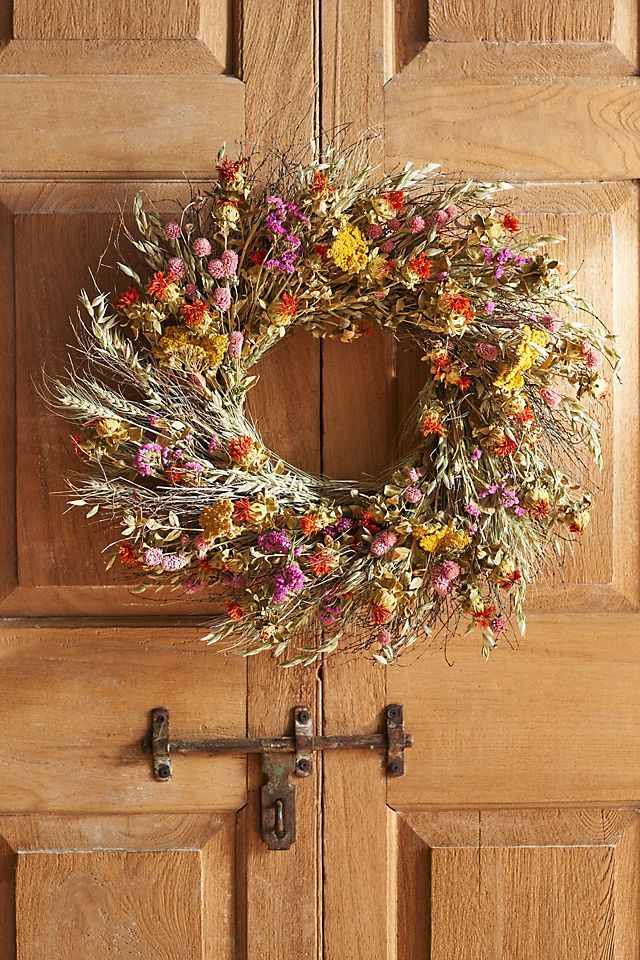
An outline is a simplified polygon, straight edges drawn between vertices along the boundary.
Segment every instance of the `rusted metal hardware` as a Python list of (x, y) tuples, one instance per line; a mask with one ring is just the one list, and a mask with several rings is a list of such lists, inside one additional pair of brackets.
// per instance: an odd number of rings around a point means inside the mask
[(385, 733), (326, 736), (314, 736), (311, 712), (307, 706), (296, 706), (293, 712), (294, 735), (275, 738), (221, 738), (197, 740), (172, 740), (170, 734), (170, 711), (165, 707), (154, 708), (151, 712), (151, 734), (142, 743), (143, 752), (151, 754), (154, 779), (166, 782), (172, 777), (172, 754), (197, 753), (211, 755), (230, 753), (260, 753), (265, 780), (261, 792), (261, 836), (268, 848), (274, 850), (288, 849), (296, 840), (295, 791), (291, 776), (308, 777), (313, 771), (313, 755), (316, 751), (340, 749), (380, 749), (386, 751), (386, 772), (389, 777), (401, 776), (405, 772), (404, 749), (413, 745), (413, 738), (404, 731), (403, 707), (399, 704), (389, 704), (385, 710)]

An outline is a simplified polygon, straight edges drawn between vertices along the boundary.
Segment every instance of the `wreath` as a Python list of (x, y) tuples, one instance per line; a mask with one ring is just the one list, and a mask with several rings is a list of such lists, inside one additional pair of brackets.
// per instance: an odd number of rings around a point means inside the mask
[[(166, 587), (189, 595), (219, 595), (226, 608), (213, 622), (205, 639), (250, 654), (268, 651), (288, 664), (308, 663), (342, 645), (358, 646), (386, 664), (422, 637), (459, 630), (459, 620), (480, 629), (485, 655), (514, 620), (524, 629), (524, 593), (554, 543), (562, 552), (589, 522), (588, 461), (601, 462), (596, 406), (608, 392), (602, 364), (617, 365), (615, 345), (546, 248), (561, 237), (521, 236), (517, 217), (492, 201), (507, 184), (465, 183), (447, 186), (435, 176), (436, 165), (396, 172), (375, 181), (358, 148), (341, 152), (328, 147), (303, 164), (274, 159), (266, 186), (264, 165), (219, 154), (210, 189), (194, 192), (177, 217), (165, 222), (157, 210), (136, 197), (132, 257), (118, 265), (130, 285), (118, 294), (82, 292), (77, 331), (82, 362), (49, 383), (57, 410), (82, 425), (71, 441), (89, 469), (70, 481), (73, 505), (121, 526), (121, 537), (109, 550), (108, 567), (117, 559), (135, 581), (134, 593)], [(415, 405), (415, 447), (379, 481), (358, 484), (317, 477), (291, 466), (266, 447), (244, 408), (260, 359), (294, 327), (347, 343), (361, 336), (375, 323), (420, 349), (426, 375)]]

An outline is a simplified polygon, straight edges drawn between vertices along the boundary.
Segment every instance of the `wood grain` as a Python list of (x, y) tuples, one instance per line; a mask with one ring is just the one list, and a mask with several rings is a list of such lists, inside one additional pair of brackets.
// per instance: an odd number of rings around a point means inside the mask
[(96, 960), (120, 960), (133, 955), (150, 960), (189, 960), (203, 956), (203, 905), (201, 897), (201, 859), (198, 851), (130, 852), (97, 852), (88, 853), (45, 853), (19, 854), (16, 882), (17, 943), (19, 960), (46, 960), (54, 946), (57, 956), (89, 955)]
[[(287, 851), (270, 852), (259, 838), (259, 788), (263, 779), (258, 757), (251, 758), (248, 771), (249, 801), (246, 811), (242, 870), (246, 879), (246, 919), (239, 932), (240, 951), (250, 960), (316, 960), (322, 951), (321, 855), (319, 840), (321, 827), (319, 797), (322, 774), (322, 759), (316, 755), (313, 760), (314, 772), (309, 778), (295, 778), (297, 843)], [(253, 143), (263, 150), (273, 141), (301, 158), (308, 156), (310, 139), (318, 130), (316, 99), (317, 69), (314, 4), (308, 0), (270, 2), (268, 16), (260, 0), (243, 3), (243, 45), (242, 68), (247, 98), (247, 123)], [(249, 405), (267, 439), (282, 456), (306, 470), (320, 471), (320, 353), (318, 342), (304, 335), (288, 338), (259, 365), (261, 378)], [(252, 736), (274, 736), (292, 730), (292, 708), (304, 704), (311, 710), (316, 731), (320, 721), (318, 680), (315, 670), (283, 669), (271, 659), (252, 657), (248, 665), (248, 731)], [(273, 91), (286, 89), (286, 103), (279, 109), (274, 109)]]
[[(0, 111), (7, 120), (0, 155), (0, 172), (27, 173), (47, 171), (82, 173), (89, 171), (110, 173), (159, 171), (179, 173), (210, 170), (217, 150), (223, 141), (232, 143), (242, 137), (244, 130), (244, 87), (236, 78), (219, 76), (184, 78), (178, 84), (174, 78), (118, 77), (5, 77), (0, 78)], [(55, 125), (55, 138), (50, 133), (50, 123)]]
[[(174, 923), (173, 914), (182, 908), (173, 901), (175, 895), (185, 900), (184, 911), (194, 913), (196, 940), (202, 936), (202, 951), (188, 956), (204, 960), (235, 959), (235, 919), (243, 897), (235, 877), (237, 818), (234, 812), (209, 814), (52, 816), (46, 815), (0, 817), (0, 923), (3, 934), (3, 958), (15, 959), (16, 870), (23, 872), (18, 882), (18, 921), (22, 937), (20, 948), (28, 956), (50, 956), (42, 937), (58, 947), (56, 955), (64, 955), (60, 942), (72, 941), (73, 935), (83, 936), (84, 949), (74, 952), (69, 943), (67, 956), (95, 956), (86, 950), (100, 936), (96, 956), (103, 956), (104, 942), (117, 956), (126, 946), (134, 951), (136, 911), (143, 911), (147, 922), (154, 921), (158, 910), (163, 914), (156, 925), (161, 932), (164, 922)], [(55, 905), (59, 908), (54, 918), (45, 913), (39, 925), (41, 907)], [(101, 912), (107, 897), (113, 908), (111, 915)], [(149, 875), (149, 868), (160, 873), (159, 882)], [(178, 950), (172, 938), (170, 933), (165, 942)], [(78, 869), (78, 857), (83, 858), (82, 869)], [(59, 916), (59, 928), (51, 931)], [(37, 876), (41, 889), (34, 888)]]
[(515, 80), (507, 84), (479, 81), (471, 84), (464, 80), (426, 82), (420, 75), (417, 59), (410, 70), (391, 80), (385, 87), (385, 150), (389, 167), (411, 160), (417, 163), (428, 161), (440, 162), (452, 176), (524, 180), (636, 179), (640, 174), (640, 114), (637, 109), (638, 80), (624, 77), (611, 84), (594, 79), (573, 79), (529, 81)]
[(388, 697), (404, 704), (407, 727), (415, 736), (415, 745), (408, 755), (406, 776), (389, 782), (388, 798), (392, 807), (407, 810), (429, 805), (470, 806), (480, 804), (497, 807), (503, 805), (636, 803), (640, 792), (640, 747), (634, 732), (640, 716), (636, 692), (640, 669), (636, 653), (640, 622), (637, 615), (584, 615), (531, 615), (526, 636), (518, 649), (510, 649), (506, 643), (497, 649), (488, 664), (481, 663), (478, 645), (471, 634), (448, 644), (449, 667), (441, 650), (427, 651), (412, 663), (388, 670)]
[(398, 960), (417, 960), (427, 955), (444, 960), (454, 956), (478, 958), (535, 956), (550, 960), (563, 957), (591, 958), (634, 956), (640, 926), (631, 905), (637, 892), (638, 812), (612, 809), (576, 810), (447, 811), (443, 810), (396, 816), (397, 926), (396, 953)]
[(575, 7), (569, 4), (555, 3), (551, 0), (492, 0), (485, 2), (478, 0), (443, 0), (429, 7), (429, 35), (432, 39), (453, 42), (483, 40), (510, 42), (533, 41), (598, 41), (610, 38), (613, 30), (614, 0), (598, 0)]
[(0, 640), (0, 694), (3, 704), (3, 738), (0, 750), (0, 809), (6, 813), (53, 811), (76, 813), (116, 811), (159, 811), (237, 809), (246, 801), (244, 758), (191, 756), (175, 759), (172, 781), (160, 785), (152, 779), (149, 760), (143, 756), (139, 744), (148, 731), (149, 712), (154, 706), (165, 705), (171, 710), (174, 732), (182, 738), (244, 734), (246, 729), (246, 665), (240, 658), (219, 656), (197, 639), (198, 632), (158, 627), (151, 632), (132, 628), (121, 629), (33, 627), (17, 624), (4, 626)]

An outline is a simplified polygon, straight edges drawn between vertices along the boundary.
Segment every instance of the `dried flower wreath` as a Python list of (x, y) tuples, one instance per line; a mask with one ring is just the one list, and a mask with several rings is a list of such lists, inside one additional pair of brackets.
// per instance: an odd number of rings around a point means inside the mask
[[(582, 450), (597, 463), (601, 460), (597, 421), (585, 404), (607, 392), (600, 366), (618, 363), (613, 338), (596, 322), (575, 319), (579, 311), (594, 316), (544, 250), (556, 237), (519, 238), (519, 222), (512, 212), (497, 212), (490, 201), (506, 184), (465, 183), (447, 187), (434, 180), (435, 165), (374, 179), (358, 152), (326, 149), (307, 163), (274, 163), (268, 190), (259, 186), (250, 159), (229, 160), (221, 151), (211, 189), (193, 194), (178, 219), (167, 222), (136, 198), (134, 209), (139, 235), (130, 238), (146, 266), (143, 273), (119, 263), (132, 285), (117, 297), (80, 295), (88, 318), (78, 330), (82, 364), (48, 385), (63, 416), (82, 424), (72, 443), (91, 469), (89, 476), (72, 482), (73, 505), (122, 523), (122, 538), (111, 551), (136, 579), (135, 592), (166, 586), (190, 595), (215, 591), (227, 604), (205, 639), (252, 654), (267, 650), (288, 664), (309, 662), (356, 637), (357, 646), (385, 663), (436, 628), (453, 632), (461, 616), (481, 630), (486, 655), (514, 615), (524, 628), (522, 599), (550, 543), (563, 543), (583, 530), (589, 519), (590, 495), (570, 473), (581, 474)], [(415, 344), (422, 351), (426, 378), (416, 402), (416, 447), (377, 484), (359, 485), (319, 478), (287, 465), (265, 446), (243, 409), (258, 360), (293, 327), (347, 342), (362, 335), (366, 319)]]

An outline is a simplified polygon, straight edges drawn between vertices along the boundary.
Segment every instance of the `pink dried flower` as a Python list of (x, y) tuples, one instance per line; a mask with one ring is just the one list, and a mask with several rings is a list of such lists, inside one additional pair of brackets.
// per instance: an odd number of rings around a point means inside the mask
[(434, 227), (437, 229), (445, 225), (449, 219), (445, 210), (438, 210), (431, 214), (428, 220), (429, 226)]
[(382, 236), (384, 231), (382, 225), (375, 223), (370, 223), (365, 228), (365, 232), (368, 238), (373, 240), (378, 239)]
[(450, 580), (438, 573), (434, 573), (431, 580), (431, 583), (435, 592), (441, 596), (448, 596), (452, 591), (452, 585)]
[(181, 236), (181, 229), (180, 224), (175, 221), (169, 221), (165, 226), (165, 234), (168, 239), (179, 239)]
[(392, 635), (390, 630), (385, 627), (381, 627), (377, 633), (376, 639), (381, 646), (389, 645), (392, 641)]
[(392, 530), (385, 530), (377, 534), (372, 541), (370, 549), (372, 554), (377, 557), (382, 557), (394, 547), (397, 541), (397, 536)]
[(226, 249), (221, 256), (221, 261), (227, 277), (231, 277), (235, 275), (238, 264), (238, 255), (232, 249)]
[(416, 234), (421, 232), (425, 229), (426, 223), (423, 217), (419, 215), (415, 215), (411, 220), (409, 225), (411, 233)]
[(392, 230), (397, 231), (401, 226), (401, 222), (398, 217), (394, 217), (387, 222), (387, 226)]
[(380, 248), (381, 252), (387, 254), (392, 252), (394, 248), (394, 243), (391, 239), (387, 239), (381, 244)]
[(223, 279), (225, 276), (225, 269), (221, 259), (213, 258), (207, 262), (207, 272), (215, 279)]
[(197, 285), (190, 283), (185, 286), (185, 293), (188, 297), (193, 299), (197, 296), (198, 292)]
[(422, 497), (422, 492), (419, 488), (414, 486), (409, 486), (404, 492), (404, 497), (407, 502), (413, 504), (417, 503)]
[(504, 616), (498, 615), (500, 616), (493, 617), (489, 622), (489, 626), (492, 632), (497, 635), (503, 632), (506, 628), (507, 622)]
[(217, 448), (219, 441), (217, 436), (212, 436), (209, 443), (208, 448), (209, 452), (212, 452)]
[(562, 324), (559, 318), (556, 317), (551, 314), (544, 314), (540, 319), (541, 322), (548, 331), (552, 333), (557, 333), (560, 331)]
[(207, 541), (203, 533), (199, 533), (194, 539), (194, 547), (195, 547), (199, 557), (202, 558), (210, 548), (211, 544)]
[(164, 555), (162, 549), (158, 548), (148, 548), (144, 553), (142, 558), (145, 565), (150, 566), (157, 566), (162, 564)]
[(226, 287), (217, 287), (213, 294), (213, 302), (220, 310), (224, 312), (230, 307), (232, 298), (231, 297), (231, 291)]
[(460, 215), (461, 211), (459, 207), (455, 204), (449, 204), (445, 209), (445, 213), (448, 221), (456, 218)]
[(481, 342), (476, 345), (476, 354), (485, 361), (494, 361), (497, 357), (499, 353), (499, 349), (496, 345), (486, 342)]
[(234, 331), (230, 333), (229, 338), (228, 352), (231, 358), (237, 360), (241, 357), (244, 339), (243, 333), (239, 331)]
[(593, 369), (597, 368), (602, 364), (603, 358), (602, 353), (587, 340), (583, 340), (581, 346), (581, 355), (588, 368)]
[(181, 280), (185, 277), (186, 269), (183, 259), (179, 257), (173, 257), (168, 260), (168, 274), (172, 280)]
[(208, 239), (202, 237), (198, 237), (192, 243), (192, 250), (195, 256), (200, 257), (208, 256), (211, 252), (211, 245)]
[(174, 555), (165, 555), (162, 559), (162, 567), (165, 572), (173, 572), (181, 569), (188, 565), (189, 561), (188, 557), (172, 554)]
[(456, 561), (450, 560), (445, 560), (440, 566), (439, 571), (442, 576), (449, 580), (454, 580), (459, 577), (461, 570), (460, 566)]
[(558, 391), (551, 387), (544, 387), (540, 389), (540, 395), (543, 401), (550, 407), (555, 407), (559, 405), (562, 399), (562, 395)]
[(406, 474), (408, 479), (412, 484), (416, 484), (420, 479), (420, 473), (416, 468), (412, 467), (406, 470)]
[(489, 299), (485, 305), (485, 312), (487, 315), (491, 315), (494, 313), (495, 309), (495, 303), (490, 300)]

